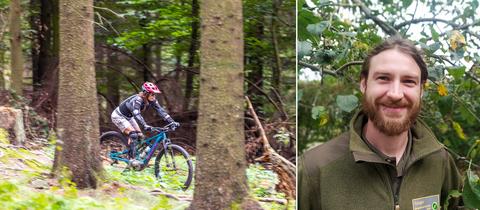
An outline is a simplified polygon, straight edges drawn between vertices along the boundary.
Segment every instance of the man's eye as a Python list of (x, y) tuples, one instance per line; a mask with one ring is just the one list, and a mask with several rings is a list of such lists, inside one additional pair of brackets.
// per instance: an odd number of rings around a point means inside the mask
[(416, 81), (412, 80), (405, 80), (404, 82), (408, 84), (410, 84), (415, 85), (416, 83)]
[(388, 81), (389, 79), (389, 78), (385, 76), (384, 76), (377, 77), (377, 81), (378, 80)]

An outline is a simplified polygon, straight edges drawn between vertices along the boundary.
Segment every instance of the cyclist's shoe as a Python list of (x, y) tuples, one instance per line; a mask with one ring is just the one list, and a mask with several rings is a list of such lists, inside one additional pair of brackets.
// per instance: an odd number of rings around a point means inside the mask
[(130, 160), (127, 167), (130, 167), (134, 169), (135, 170), (139, 170), (142, 166), (142, 162), (135, 159), (130, 159)]

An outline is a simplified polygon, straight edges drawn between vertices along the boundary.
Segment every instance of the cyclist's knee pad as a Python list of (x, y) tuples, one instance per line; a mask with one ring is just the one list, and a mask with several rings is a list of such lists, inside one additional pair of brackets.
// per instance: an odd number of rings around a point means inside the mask
[(137, 132), (136, 131), (132, 131), (130, 132), (129, 133), (129, 138), (133, 141), (134, 141), (138, 140), (139, 136)]

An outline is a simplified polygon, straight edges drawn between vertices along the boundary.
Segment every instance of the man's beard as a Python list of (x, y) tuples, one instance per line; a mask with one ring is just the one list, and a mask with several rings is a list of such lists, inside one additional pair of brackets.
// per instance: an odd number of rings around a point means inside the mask
[[(416, 119), (420, 111), (421, 101), (420, 99), (418, 103), (414, 103), (405, 99), (396, 102), (392, 101), (381, 101), (381, 97), (374, 100), (374, 104), (370, 103), (366, 94), (362, 98), (362, 107), (363, 111), (373, 123), (375, 127), (383, 133), (388, 136), (396, 136), (408, 130), (412, 126)], [(388, 119), (380, 109), (381, 104), (388, 107), (405, 107), (407, 110), (406, 117), (402, 117), (402, 119)]]

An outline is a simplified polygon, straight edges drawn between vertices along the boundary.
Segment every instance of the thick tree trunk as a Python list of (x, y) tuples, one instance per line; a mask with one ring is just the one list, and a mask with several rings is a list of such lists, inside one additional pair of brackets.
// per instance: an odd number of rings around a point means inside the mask
[(272, 87), (279, 91), (280, 91), (281, 79), (281, 73), (282, 69), (280, 56), (279, 53), (278, 38), (277, 31), (278, 33), (277, 25), (278, 11), (281, 3), (280, 0), (272, 0), (272, 7), (273, 11), (271, 23), (271, 33), (272, 39), (273, 55), (273, 59), (274, 63), (272, 73)]
[(79, 188), (97, 188), (99, 175), (101, 175), (103, 170), (99, 157), (99, 146), (98, 142), (99, 130), (98, 104), (96, 90), (96, 85), (94, 65), (93, 18), (93, 0), (60, 0), (60, 52), (59, 75), (57, 129), (59, 135), (59, 139), (63, 142), (62, 149), (56, 151), (55, 156), (57, 163), (54, 168), (54, 172), (58, 172), (64, 166), (68, 168), (72, 175), (72, 181), (76, 183)]
[(197, 154), (194, 199), (189, 208), (194, 209), (230, 209), (236, 207), (242, 209), (260, 209), (261, 207), (248, 196), (248, 188), (246, 177), (246, 165), (244, 143), (244, 136), (243, 59), (243, 31), (242, 0), (226, 0), (222, 1), (210, 0), (203, 0), (201, 3), (200, 12), (202, 28), (201, 35), (201, 53), (200, 60), (201, 64), (200, 79), (199, 113), (197, 135)]
[(10, 31), (11, 39), (10, 37), (11, 49), (11, 67), (12, 73), (11, 77), (12, 83), (11, 87), (17, 94), (22, 95), (23, 93), (23, 74), (24, 70), (23, 65), (23, 61), (21, 37), (21, 0), (11, 0), (10, 5)]
[[(199, 18), (199, 7), (198, 0), (192, 0), (192, 31), (191, 35), (189, 52), (188, 65), (189, 71), (193, 68), (195, 62), (197, 51), (198, 38)], [(186, 78), (185, 99), (183, 107), (183, 110), (188, 110), (190, 102), (190, 98), (192, 97), (193, 87), (193, 81), (194, 73), (190, 71), (186, 72), (187, 77)]]

